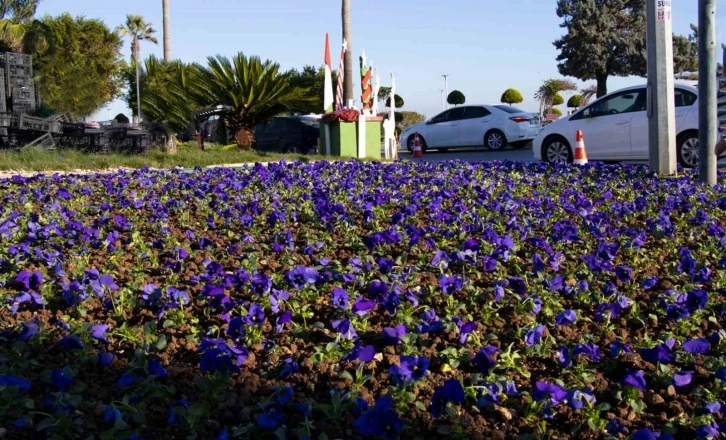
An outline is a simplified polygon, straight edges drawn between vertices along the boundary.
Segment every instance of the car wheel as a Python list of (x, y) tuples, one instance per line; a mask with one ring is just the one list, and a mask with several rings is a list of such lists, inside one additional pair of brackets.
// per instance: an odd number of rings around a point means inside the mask
[(299, 145), (294, 143), (290, 144), (287, 144), (284, 149), (284, 153), (291, 154), (299, 154), (301, 153), (301, 149)]
[[(413, 153), (414, 149), (415, 137), (415, 133), (408, 137), (407, 144), (407, 148), (409, 152)], [(421, 143), (422, 151), (424, 154), (427, 150), (427, 145), (423, 137), (419, 133), (419, 139)]]
[(485, 135), (485, 145), (488, 149), (496, 151), (505, 148), (507, 144), (507, 141), (505, 136), (501, 131), (497, 130), (492, 130)]
[(689, 132), (682, 135), (678, 139), (677, 148), (678, 160), (681, 165), (686, 168), (694, 168), (698, 166), (699, 160), (699, 140), (697, 132)]
[(547, 141), (543, 149), (543, 160), (549, 163), (572, 163), (574, 159), (572, 150), (568, 142), (564, 139), (560, 137), (555, 137)]

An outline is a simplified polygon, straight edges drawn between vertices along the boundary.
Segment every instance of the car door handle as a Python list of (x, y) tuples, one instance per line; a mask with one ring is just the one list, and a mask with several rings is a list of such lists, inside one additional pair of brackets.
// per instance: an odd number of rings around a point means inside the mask
[(619, 121), (621, 122), (617, 122), (616, 125), (624, 125), (630, 123), (630, 121)]
[(457, 127), (459, 125), (457, 124), (452, 124), (449, 126), (453, 127)]

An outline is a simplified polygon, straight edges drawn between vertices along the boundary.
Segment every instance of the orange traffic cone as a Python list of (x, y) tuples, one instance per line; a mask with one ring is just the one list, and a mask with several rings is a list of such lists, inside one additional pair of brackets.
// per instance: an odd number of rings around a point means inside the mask
[(416, 133), (415, 132), (413, 157), (416, 158), (422, 158), (423, 156), (423, 152), (420, 139), (418, 133)]
[(576, 143), (574, 155), (574, 159), (573, 163), (577, 165), (586, 165), (588, 162), (586, 150), (582, 131), (577, 129), (576, 138)]

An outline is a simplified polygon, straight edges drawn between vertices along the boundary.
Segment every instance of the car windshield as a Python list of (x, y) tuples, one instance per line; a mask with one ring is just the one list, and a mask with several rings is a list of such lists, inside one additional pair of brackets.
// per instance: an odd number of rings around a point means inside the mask
[(305, 120), (300, 120), (302, 123), (308, 126), (316, 128), (319, 128), (319, 124), (317, 121)]
[(513, 114), (524, 113), (528, 113), (518, 108), (513, 107), (504, 105), (496, 105), (494, 107), (507, 113)]

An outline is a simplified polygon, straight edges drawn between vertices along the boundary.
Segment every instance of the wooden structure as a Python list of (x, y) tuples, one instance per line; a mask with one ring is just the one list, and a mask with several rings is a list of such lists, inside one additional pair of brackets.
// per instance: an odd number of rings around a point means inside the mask
[(37, 80), (35, 81), (31, 55), (3, 52), (0, 56), (0, 148), (13, 148), (32, 147), (50, 149), (60, 146), (74, 148), (87, 152), (100, 153), (118, 152), (129, 153), (141, 153), (149, 147), (149, 133), (128, 124), (111, 123), (103, 125), (93, 125), (78, 121), (70, 115), (59, 114), (46, 118), (35, 116), (41, 103)]

